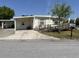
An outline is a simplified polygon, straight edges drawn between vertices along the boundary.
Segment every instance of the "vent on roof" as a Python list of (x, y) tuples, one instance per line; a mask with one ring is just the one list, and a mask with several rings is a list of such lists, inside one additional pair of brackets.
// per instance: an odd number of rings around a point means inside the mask
[(34, 16), (32, 14), (29, 16)]
[(21, 15), (24, 16), (26, 15)]
[(34, 16), (32, 14), (30, 15), (20, 15), (23, 16)]

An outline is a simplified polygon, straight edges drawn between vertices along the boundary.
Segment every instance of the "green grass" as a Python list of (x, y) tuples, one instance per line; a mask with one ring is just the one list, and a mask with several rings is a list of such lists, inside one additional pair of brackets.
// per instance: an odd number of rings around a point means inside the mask
[[(61, 39), (65, 38), (70, 39), (71, 37), (70, 38), (71, 34), (71, 31), (61, 31), (60, 33), (56, 32), (40, 32), (47, 35), (52, 36), (59, 38), (63, 38)], [(73, 30), (73, 35), (72, 39), (79, 39), (79, 30)]]

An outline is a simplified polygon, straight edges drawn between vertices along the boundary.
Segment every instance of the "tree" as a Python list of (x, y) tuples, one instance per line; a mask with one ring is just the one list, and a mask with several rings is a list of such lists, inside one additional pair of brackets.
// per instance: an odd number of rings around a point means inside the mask
[(62, 17), (67, 18), (69, 17), (71, 13), (72, 13), (71, 8), (69, 5), (65, 4), (56, 4), (55, 6), (51, 11), (52, 15), (54, 15), (58, 16), (60, 22), (61, 20)]
[(77, 18), (76, 21), (76, 25), (79, 25), (79, 18)]
[(74, 20), (72, 19), (71, 18), (70, 23), (73, 23), (74, 25)]
[(52, 10), (51, 9), (51, 14), (54, 15), (58, 16), (58, 23), (60, 28), (60, 21), (64, 19), (60, 19), (62, 18), (68, 18), (72, 12), (71, 9), (71, 7), (69, 5), (65, 4), (56, 4)]
[(64, 18), (68, 18), (72, 12), (71, 9), (71, 7), (69, 5), (65, 4), (56, 4), (54, 8), (51, 10), (53, 16), (54, 15), (55, 15), (59, 17), (59, 18), (64, 17)]
[(0, 19), (9, 19), (13, 18), (14, 14), (15, 16), (14, 10), (8, 7), (4, 6), (0, 7)]

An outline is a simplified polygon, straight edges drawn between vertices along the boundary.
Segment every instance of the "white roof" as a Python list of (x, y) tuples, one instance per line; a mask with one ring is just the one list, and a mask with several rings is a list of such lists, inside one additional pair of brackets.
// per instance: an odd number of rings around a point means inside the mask
[(48, 15), (33, 15), (36, 17), (47, 17), (58, 18), (58, 16), (54, 16)]
[(33, 15), (36, 17), (51, 17), (51, 15)]
[(35, 15), (31, 16), (19, 16), (13, 17), (13, 19), (20, 18), (25, 18), (36, 17), (47, 17), (58, 18), (58, 16), (54, 16), (48, 15)]
[(33, 17), (35, 16), (16, 16), (18, 17), (13, 17), (14, 19), (17, 18), (24, 18)]

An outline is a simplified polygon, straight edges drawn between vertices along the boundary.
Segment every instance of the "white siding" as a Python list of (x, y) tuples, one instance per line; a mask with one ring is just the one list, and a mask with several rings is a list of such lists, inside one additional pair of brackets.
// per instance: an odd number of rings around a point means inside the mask
[(34, 18), (33, 23), (33, 27), (34, 29), (39, 27), (39, 24), (40, 20), (36, 18)]
[(42, 19), (38, 18), (34, 18), (33, 23), (33, 27), (34, 29), (39, 28), (39, 25), (41, 25), (40, 22), (44, 22), (44, 25), (47, 25), (45, 26), (49, 25), (53, 25), (54, 23), (54, 21), (53, 20), (48, 18), (49, 19), (44, 18), (46, 19), (42, 18), (44, 19), (40, 18)]
[(53, 25), (54, 23), (55, 22), (51, 19), (46, 19), (46, 25), (50, 25), (48, 24)]

